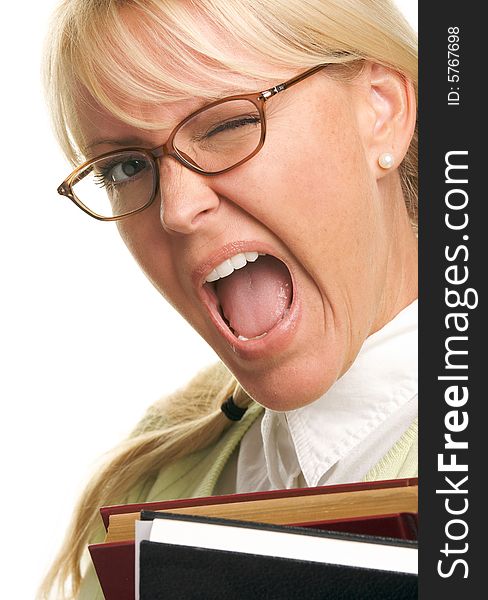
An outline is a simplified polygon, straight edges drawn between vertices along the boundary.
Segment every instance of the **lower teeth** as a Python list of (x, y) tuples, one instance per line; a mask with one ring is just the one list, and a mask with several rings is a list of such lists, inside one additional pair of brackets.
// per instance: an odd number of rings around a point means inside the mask
[(267, 335), (268, 332), (265, 332), (253, 338), (248, 338), (241, 335), (238, 336), (238, 339), (242, 341), (244, 341), (257, 340), (262, 338)]

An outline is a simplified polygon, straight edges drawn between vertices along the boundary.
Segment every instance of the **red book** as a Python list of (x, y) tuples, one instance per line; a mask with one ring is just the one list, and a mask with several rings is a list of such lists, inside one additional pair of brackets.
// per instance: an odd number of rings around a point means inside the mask
[(89, 550), (106, 600), (135, 600), (134, 582), (135, 560), (134, 533), (134, 524), (141, 510), (160, 511), (202, 515), (319, 529), (412, 540), (417, 538), (417, 478), (355, 483), (308, 488), (249, 493), (102, 507), (100, 511), (108, 535), (104, 543), (90, 545)]

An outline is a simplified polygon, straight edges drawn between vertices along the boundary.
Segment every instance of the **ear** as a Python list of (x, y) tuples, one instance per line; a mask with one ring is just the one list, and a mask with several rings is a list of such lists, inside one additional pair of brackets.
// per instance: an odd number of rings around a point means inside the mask
[[(414, 89), (412, 83), (396, 71), (375, 63), (367, 62), (361, 75), (360, 95), (360, 110), (359, 115), (364, 144), (371, 170), (380, 179), (398, 167), (402, 161), (407, 151), (415, 129), (416, 115), (416, 105)], [(386, 152), (393, 156), (393, 166), (389, 169), (382, 168), (378, 162), (379, 157)]]

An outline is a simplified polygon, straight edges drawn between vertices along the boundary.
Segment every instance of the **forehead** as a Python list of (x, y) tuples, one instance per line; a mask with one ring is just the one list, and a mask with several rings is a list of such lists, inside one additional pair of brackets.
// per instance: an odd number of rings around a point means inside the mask
[(117, 143), (121, 146), (142, 145), (151, 145), (150, 139), (160, 140), (161, 132), (170, 129), (188, 114), (198, 107), (198, 100), (194, 99), (181, 100), (172, 102), (163, 102), (159, 105), (149, 104), (142, 101), (129, 103), (121, 101), (117, 109), (123, 114), (116, 114), (111, 110), (104, 106), (85, 89), (80, 93), (77, 111), (77, 119), (79, 127), (79, 144), (86, 155), (100, 154), (99, 141), (103, 140)]

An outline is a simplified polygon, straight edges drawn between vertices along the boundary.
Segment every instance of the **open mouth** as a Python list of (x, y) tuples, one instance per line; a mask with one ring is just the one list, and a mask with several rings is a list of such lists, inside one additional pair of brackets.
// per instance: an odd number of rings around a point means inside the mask
[(293, 285), (291, 276), (287, 267), (282, 261), (271, 255), (253, 251), (238, 253), (221, 263), (207, 275), (204, 288), (210, 301), (211, 310), (215, 312), (234, 337), (244, 342), (263, 338), (287, 316), (293, 300)]

